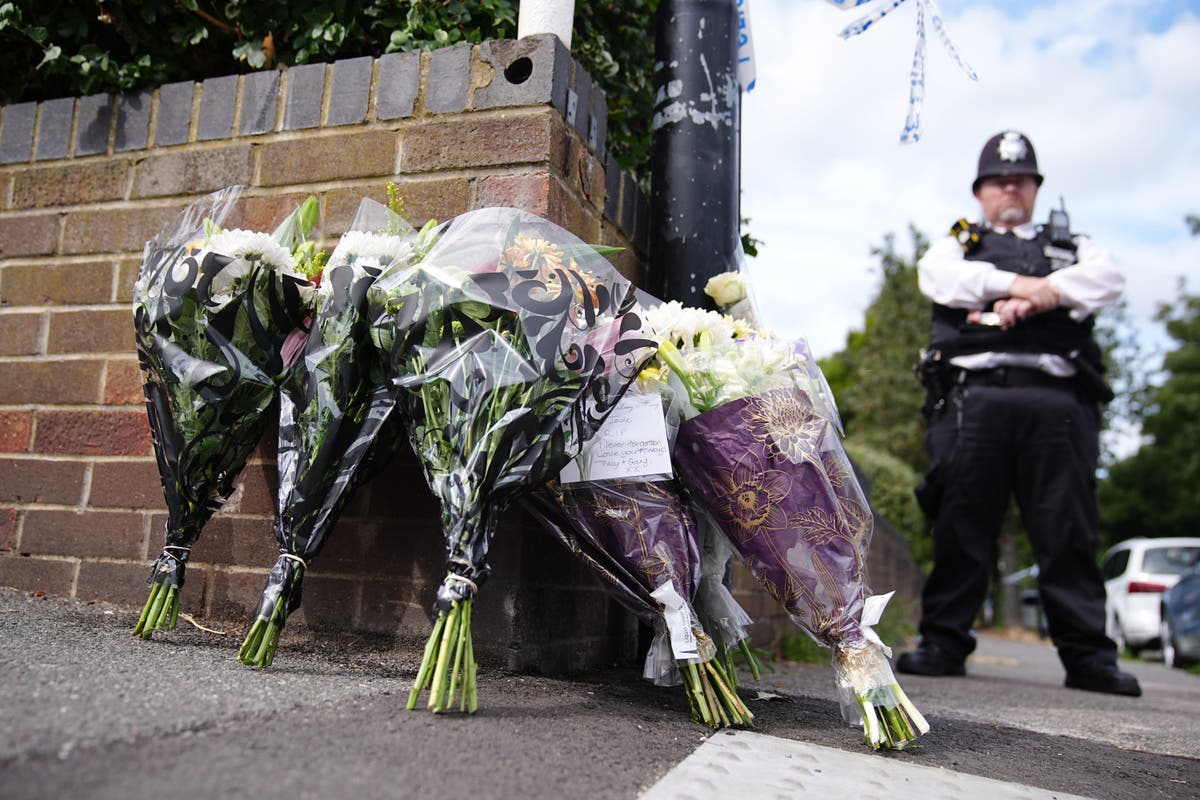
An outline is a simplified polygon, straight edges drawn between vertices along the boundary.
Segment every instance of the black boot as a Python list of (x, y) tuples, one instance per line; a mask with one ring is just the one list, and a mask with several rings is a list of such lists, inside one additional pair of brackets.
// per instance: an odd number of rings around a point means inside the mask
[(897, 660), (896, 665), (897, 670), (902, 673), (929, 676), (962, 676), (966, 674), (964, 659), (951, 657), (937, 644), (930, 642), (923, 642), (916, 650), (902, 654)]
[(1064, 685), (1069, 688), (1135, 697), (1141, 696), (1140, 684), (1134, 675), (1120, 671), (1115, 665), (1102, 665), (1100, 666), (1082, 667), (1067, 672)]

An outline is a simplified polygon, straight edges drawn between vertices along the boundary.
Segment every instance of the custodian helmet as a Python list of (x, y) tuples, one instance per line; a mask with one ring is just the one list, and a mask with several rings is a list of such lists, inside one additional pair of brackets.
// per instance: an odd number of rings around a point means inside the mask
[(997, 176), (1020, 175), (1033, 175), (1038, 186), (1042, 185), (1043, 177), (1038, 171), (1036, 155), (1032, 144), (1026, 136), (1019, 131), (1009, 130), (993, 135), (983, 147), (979, 159), (977, 176), (972, 185), (972, 191), (977, 192), (980, 184), (985, 178)]

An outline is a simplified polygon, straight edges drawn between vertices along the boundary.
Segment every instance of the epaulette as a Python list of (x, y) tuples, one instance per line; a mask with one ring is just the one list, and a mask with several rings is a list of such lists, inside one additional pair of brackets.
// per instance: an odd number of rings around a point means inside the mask
[(978, 226), (971, 224), (964, 218), (960, 218), (951, 226), (950, 234), (959, 241), (965, 254), (970, 254), (977, 250), (981, 242)]

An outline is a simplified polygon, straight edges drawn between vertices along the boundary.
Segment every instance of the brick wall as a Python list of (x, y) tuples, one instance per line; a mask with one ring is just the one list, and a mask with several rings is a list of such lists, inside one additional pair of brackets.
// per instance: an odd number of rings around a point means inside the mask
[[(329, 247), (348, 225), (362, 196), (386, 202), (385, 183), (396, 181), (414, 225), (490, 205), (515, 205), (554, 220), (586, 240), (627, 247), (613, 261), (635, 282), (643, 279), (646, 200), (604, 150), (607, 111), (604, 97), (553, 36), (442, 49), (173, 84), (117, 97), (104, 95), (13, 105), (0, 109), (0, 585), (141, 607), (149, 565), (161, 547), (165, 512), (144, 409), (132, 335), (131, 292), (144, 243), (195, 197), (231, 184), (248, 184), (257, 215), (271, 220), (311, 193), (320, 198), (320, 228)], [(358, 494), (306, 579), (303, 605), (288, 626), (335, 627), (423, 637), (442, 566), (437, 510), (413, 457), (405, 448), (385, 472)], [(628, 655), (634, 627), (569, 555), (517, 512), (505, 517), (478, 615), (480, 650), (514, 667), (568, 668)], [(193, 551), (182, 609), (199, 617), (245, 623), (253, 613), (275, 549), (271, 528), (275, 475), (272, 431), (241, 476), (236, 492), (209, 525)]]
[[(276, 218), (311, 193), (320, 198), (320, 228), (329, 247), (347, 227), (362, 196), (385, 201), (385, 183), (396, 181), (414, 225), (490, 205), (512, 205), (543, 215), (588, 241), (625, 246), (613, 260), (626, 276), (643, 283), (647, 208), (644, 196), (605, 152), (605, 97), (553, 36), (415, 52), (174, 84), (117, 97), (102, 95), (13, 105), (0, 109), (0, 585), (141, 607), (150, 563), (160, 550), (165, 513), (142, 400), (129, 306), (143, 243), (197, 196), (233, 184), (246, 184), (262, 218)], [(424, 637), (434, 588), (443, 574), (436, 505), (406, 447), (385, 472), (357, 494), (305, 581), (304, 603), (288, 626), (334, 627)], [(566, 669), (629, 656), (634, 627), (578, 564), (531, 521), (514, 511), (502, 523), (475, 631), (481, 652), (517, 668)], [(193, 550), (182, 610), (202, 618), (246, 623), (255, 610), (266, 571), (276, 558), (270, 523), (276, 479), (271, 431)], [(742, 577), (746, 607), (769, 620), (778, 611)], [(759, 636), (769, 641), (777, 632), (768, 621)]]

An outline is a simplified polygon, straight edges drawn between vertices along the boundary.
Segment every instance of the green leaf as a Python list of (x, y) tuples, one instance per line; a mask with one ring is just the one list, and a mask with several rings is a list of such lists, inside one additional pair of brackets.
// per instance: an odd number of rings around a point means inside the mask
[(48, 64), (52, 64), (60, 58), (62, 54), (61, 48), (53, 44), (51, 47), (45, 49), (42, 61), (38, 65), (38, 69)]

